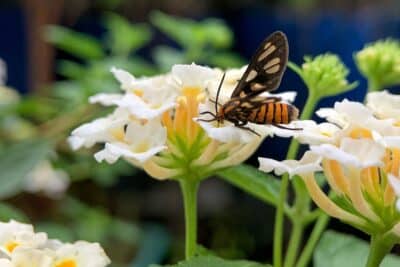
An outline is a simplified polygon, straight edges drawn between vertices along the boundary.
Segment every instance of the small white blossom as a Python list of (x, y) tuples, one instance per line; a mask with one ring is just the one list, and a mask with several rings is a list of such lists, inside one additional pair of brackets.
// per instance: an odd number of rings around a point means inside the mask
[(171, 84), (176, 86), (176, 92), (186, 88), (200, 88), (204, 90), (209, 84), (209, 83), (217, 78), (217, 71), (210, 68), (198, 65), (192, 63), (191, 65), (177, 64), (172, 67), (171, 74), (173, 81), (176, 82)]
[(281, 175), (287, 172), (291, 178), (296, 175), (310, 174), (315, 172), (323, 170), (320, 165), (322, 158), (319, 156), (309, 151), (307, 151), (300, 160), (290, 160), (278, 161), (273, 159), (267, 158), (259, 158), (260, 165), (259, 169), (265, 172), (270, 172), (274, 171), (276, 175)]
[(371, 109), (378, 118), (382, 119), (393, 118), (397, 120), (395, 121), (400, 121), (400, 95), (391, 94), (387, 91), (381, 91), (379, 92), (371, 92), (367, 94), (366, 101), (367, 106)]
[(317, 146), (311, 146), (310, 149), (315, 153), (323, 157), (328, 159), (335, 160), (345, 165), (353, 166), (359, 168), (364, 168), (372, 166), (382, 166), (384, 162), (382, 162), (385, 152), (385, 148), (379, 144), (370, 139), (359, 139), (343, 138), (340, 143), (340, 147), (335, 146), (330, 144), (324, 144)]
[(89, 243), (85, 241), (79, 241), (73, 244), (65, 244), (58, 248), (55, 252), (55, 266), (62, 266), (97, 267), (102, 267), (106, 266), (110, 263), (110, 259), (107, 256), (104, 251), (98, 243)]
[(292, 137), (296, 138), (299, 142), (303, 144), (316, 145), (326, 143), (335, 143), (337, 140), (337, 134), (342, 130), (337, 125), (330, 123), (326, 123), (326, 122), (318, 124), (314, 121), (310, 120), (299, 120), (291, 123), (291, 126), (296, 130), (286, 129), (275, 129), (274, 132), (277, 135), (283, 137)]
[(357, 128), (358, 127), (367, 129), (371, 131), (375, 131), (379, 133), (384, 136), (389, 135), (400, 135), (400, 127), (394, 126), (395, 120), (391, 119), (378, 119), (374, 116), (373, 111), (369, 109), (361, 103), (344, 100), (341, 102), (336, 102), (333, 109), (329, 108), (322, 108), (316, 112), (319, 117), (324, 118), (330, 122), (339, 126), (344, 130), (349, 129)]
[(35, 193), (42, 192), (48, 196), (53, 198), (57, 198), (62, 196), (65, 191), (68, 187), (69, 183), (69, 177), (67, 173), (61, 170), (54, 169), (48, 161), (42, 161), (29, 173), (25, 179), (24, 189), (29, 192)]
[(9, 255), (13, 252), (13, 250), (20, 247), (37, 248), (43, 245), (47, 240), (47, 235), (44, 233), (35, 233), (33, 229), (32, 225), (20, 223), (12, 220), (7, 223), (0, 222), (0, 250)]
[(96, 159), (100, 162), (105, 159), (109, 163), (114, 163), (118, 158), (123, 157), (127, 159), (136, 161), (143, 163), (157, 153), (167, 148), (165, 145), (167, 135), (165, 127), (162, 126), (160, 121), (151, 121), (144, 124), (137, 122), (132, 122), (127, 125), (125, 137), (122, 142), (106, 143), (105, 148), (101, 151), (95, 154)]
[(114, 113), (104, 118), (95, 119), (94, 121), (84, 124), (74, 130), (68, 140), (70, 145), (74, 150), (78, 149), (82, 147), (90, 147), (97, 143), (101, 142), (105, 142), (118, 141), (122, 139), (124, 131), (124, 126), (129, 120), (129, 116), (125, 110), (120, 109), (116, 109)]
[(54, 254), (51, 250), (46, 250), (30, 248), (16, 248), (11, 255), (11, 260), (12, 266), (19, 267), (54, 267)]

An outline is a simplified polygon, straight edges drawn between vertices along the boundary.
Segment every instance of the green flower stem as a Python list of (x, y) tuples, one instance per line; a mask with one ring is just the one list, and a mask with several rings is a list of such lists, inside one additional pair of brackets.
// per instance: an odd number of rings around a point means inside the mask
[(191, 180), (188, 176), (183, 179), (179, 180), (182, 192), (184, 205), (185, 221), (185, 260), (189, 259), (194, 256), (196, 252), (197, 242), (197, 193), (199, 185), (199, 180)]
[(298, 249), (301, 243), (304, 231), (304, 225), (302, 221), (298, 221), (293, 223), (293, 227), (291, 235), (291, 239), (289, 245), (288, 250), (286, 254), (284, 265), (284, 267), (290, 267), (294, 266), (298, 253)]
[[(282, 256), (283, 234), (284, 212), (284, 207), (286, 203), (287, 191), (289, 183), (289, 175), (283, 175), (282, 178), (280, 190), (278, 203), (276, 212), (274, 230), (273, 253), (273, 263), (274, 267), (282, 267)], [(300, 119), (304, 120), (310, 118), (319, 100), (318, 98), (311, 94), (310, 94), (307, 99), (306, 103), (301, 114)], [(292, 139), (288, 151), (286, 159), (294, 159), (297, 155), (298, 150), (300, 145), (296, 140)], [(294, 250), (293, 254), (295, 255), (301, 242), (295, 242), (296, 240), (292, 237), (290, 243), (294, 243), (293, 245), (289, 244), (289, 246), (293, 247), (292, 250)], [(295, 183), (296, 199), (302, 198), (306, 198), (309, 196), (300, 196), (299, 185)], [(303, 228), (298, 235), (301, 237), (304, 231), (304, 226)], [(308, 90), (311, 92), (313, 90)]]
[(309, 238), (305, 247), (302, 252), (296, 265), (296, 267), (304, 267), (308, 266), (308, 264), (313, 254), (313, 252), (319, 240), (321, 235), (325, 229), (330, 219), (330, 217), (324, 213), (321, 213), (318, 218), (311, 233), (310, 238)]
[(282, 178), (280, 190), (279, 197), (275, 218), (274, 232), (273, 251), (273, 267), (282, 267), (282, 254), (283, 234), (284, 212), (284, 206), (286, 202), (286, 198), (287, 190), (289, 182), (289, 175), (283, 175)]
[(382, 86), (380, 82), (379, 83), (378, 79), (374, 78), (370, 78), (369, 80), (368, 78), (368, 92), (371, 92), (378, 91), (382, 90)]
[(385, 238), (385, 237), (378, 234), (377, 235), (373, 235), (371, 238), (370, 246), (370, 250), (366, 267), (379, 267), (384, 258), (390, 251), (393, 248), (394, 244), (389, 238)]

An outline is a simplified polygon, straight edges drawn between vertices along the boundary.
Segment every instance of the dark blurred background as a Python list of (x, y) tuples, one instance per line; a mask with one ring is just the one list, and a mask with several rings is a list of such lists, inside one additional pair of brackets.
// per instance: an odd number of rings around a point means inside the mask
[[(235, 1), (164, 0), (160, 1), (148, 0), (39, 0), (11, 1), (0, 0), (0, 30), (2, 37), (0, 43), (0, 57), (6, 62), (8, 71), (7, 85), (25, 93), (46, 94), (49, 85), (56, 81), (62, 81), (65, 77), (56, 72), (58, 60), (75, 58), (45, 41), (43, 27), (50, 24), (60, 25), (102, 39), (106, 31), (101, 19), (106, 12), (116, 13), (134, 23), (148, 23), (152, 12), (157, 9), (165, 14), (202, 21), (210, 17), (221, 18), (232, 29), (234, 38), (232, 50), (247, 61), (261, 41), (272, 31), (281, 30), (287, 34), (290, 48), (290, 60), (300, 65), (304, 55), (315, 55), (327, 52), (338, 54), (350, 70), (349, 82), (357, 80), (361, 83), (356, 89), (343, 95), (323, 100), (318, 106), (332, 106), (334, 101), (345, 97), (355, 100), (362, 100), (366, 91), (366, 82), (356, 70), (352, 55), (367, 43), (382, 38), (400, 36), (400, 0), (362, 0), (354, 1), (346, 0), (324, 1), (311, 0)], [(174, 182), (158, 182), (135, 170), (135, 178), (129, 170), (119, 175), (119, 179), (105, 190), (100, 189), (87, 180), (72, 184), (70, 192), (90, 205), (103, 206), (108, 213), (128, 220), (135, 219), (140, 226), (152, 228), (149, 235), (152, 251), (163, 250), (163, 241), (169, 244), (167, 253), (161, 253), (163, 261), (172, 262), (181, 257), (183, 232), (183, 224), (180, 194)], [(216, 251), (219, 255), (231, 258), (247, 258), (266, 262), (271, 256), (273, 209), (217, 179), (209, 179), (202, 184), (199, 197), (199, 240), (201, 244)], [(287, 149), (288, 140), (268, 139), (248, 163), (255, 165), (259, 155), (283, 159)], [(296, 90), (298, 94), (295, 105), (302, 106), (306, 98), (306, 91), (301, 79), (288, 69), (285, 75), (279, 91)], [(149, 44), (136, 53), (151, 63), (151, 48), (163, 44), (179, 49), (179, 46), (156, 28), (150, 26), (153, 36)], [(35, 198), (31, 201), (32, 195), (12, 198), (11, 203), (18, 204), (32, 217), (41, 217), (31, 210), (48, 208), (47, 199)], [(334, 221), (330, 227), (351, 231)], [(151, 234), (155, 234), (157, 238), (151, 242)], [(167, 226), (160, 230), (159, 225)]]

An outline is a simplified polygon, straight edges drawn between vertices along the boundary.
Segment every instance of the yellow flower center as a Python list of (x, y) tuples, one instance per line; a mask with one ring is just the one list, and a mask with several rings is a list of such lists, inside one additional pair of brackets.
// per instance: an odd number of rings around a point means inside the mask
[(353, 129), (348, 136), (354, 139), (364, 138), (368, 138), (370, 139), (372, 138), (372, 134), (370, 130), (362, 128), (355, 128), (357, 129)]
[(144, 94), (143, 90), (139, 89), (134, 89), (132, 92), (136, 95), (140, 97), (142, 97)]
[(122, 127), (120, 128), (111, 129), (110, 132), (113, 137), (119, 141), (124, 141), (125, 133), (123, 128)]
[(16, 241), (12, 241), (8, 243), (5, 245), (6, 250), (11, 253), (11, 251), (12, 253), (14, 249), (19, 246), (19, 243), (15, 242)]
[(137, 153), (141, 153), (149, 150), (150, 146), (149, 143), (145, 142), (141, 142), (143, 143), (137, 144), (139, 145), (135, 147), (135, 152)]
[(170, 138), (176, 135), (188, 142), (190, 145), (195, 139), (201, 130), (200, 126), (192, 119), (198, 116), (198, 107), (200, 102), (204, 101), (205, 96), (201, 89), (196, 87), (187, 87), (182, 89), (183, 94), (177, 98), (177, 106), (175, 110), (174, 114), (168, 111), (164, 113), (162, 117), (162, 121), (163, 125), (167, 128), (168, 137)]
[(75, 260), (73, 259), (66, 259), (68, 260), (64, 260), (56, 264), (55, 267), (76, 267), (78, 266)]

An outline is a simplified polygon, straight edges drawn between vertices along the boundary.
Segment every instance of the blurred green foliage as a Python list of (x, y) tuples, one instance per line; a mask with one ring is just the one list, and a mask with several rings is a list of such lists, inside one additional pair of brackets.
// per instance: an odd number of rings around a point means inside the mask
[(222, 20), (211, 18), (205, 19), (199, 22), (190, 19), (173, 17), (158, 11), (151, 13), (150, 20), (155, 27), (166, 35), (180, 47), (180, 49), (174, 48), (167, 46), (159, 46), (154, 49), (153, 56), (155, 62), (161, 71), (168, 71), (173, 64), (195, 62), (199, 64), (205, 64), (222, 68), (233, 67), (239, 67), (243, 65), (245, 61), (238, 55), (230, 51), (233, 44), (233, 33)]

